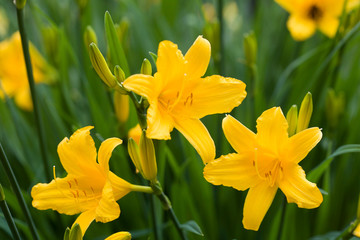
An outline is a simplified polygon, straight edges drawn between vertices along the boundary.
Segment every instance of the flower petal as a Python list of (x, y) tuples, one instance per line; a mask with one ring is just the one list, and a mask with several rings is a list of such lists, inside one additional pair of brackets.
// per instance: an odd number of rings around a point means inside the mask
[(146, 135), (148, 138), (157, 139), (163, 139), (167, 140), (171, 138), (170, 136), (170, 132), (171, 132), (174, 126), (173, 120), (162, 106), (156, 101), (148, 101), (150, 102), (150, 106), (147, 111), (147, 124), (148, 126), (146, 131)]
[(111, 138), (107, 139), (101, 143), (98, 154), (98, 161), (103, 170), (106, 176), (108, 174), (109, 170), (109, 161), (113, 151), (118, 145), (122, 144), (123, 141), (121, 139), (117, 138)]
[(301, 41), (305, 40), (314, 34), (316, 29), (316, 25), (315, 22), (310, 19), (296, 15), (290, 15), (290, 16), (287, 22), (287, 26), (293, 38), (298, 41)]
[(184, 115), (188, 115), (193, 118), (201, 118), (207, 115), (219, 113), (227, 113), (231, 111), (235, 107), (241, 104), (241, 103), (246, 96), (245, 85), (242, 81), (232, 78), (226, 78), (218, 75), (214, 75), (208, 77), (199, 79), (199, 82), (196, 87), (192, 89), (188, 89), (188, 94), (183, 94), (183, 98), (180, 104), (181, 108), (178, 107), (179, 115), (181, 111)]
[(288, 138), (288, 134), (287, 129), (288, 129), (288, 125), (287, 121), (279, 107), (274, 107), (269, 109), (262, 113), (262, 114), (257, 120), (257, 138), (259, 145), (263, 147), (268, 150), (274, 151), (274, 153), (279, 153), (283, 144), (287, 142)]
[(116, 201), (120, 199), (131, 191), (132, 185), (128, 182), (119, 177), (110, 171), (108, 176), (108, 180), (110, 181), (112, 187), (114, 198)]
[(95, 210), (88, 210), (90, 211), (86, 211), (80, 214), (79, 216), (73, 224), (72, 226), (74, 226), (76, 223), (79, 224), (82, 232), (83, 237), (84, 236), (87, 229), (92, 222), (95, 218)]
[(113, 234), (105, 239), (106, 240), (130, 240), (131, 238), (131, 234), (129, 232), (121, 231), (123, 232), (118, 232)]
[(210, 60), (211, 54), (211, 46), (208, 40), (204, 39), (201, 35), (195, 41), (191, 47), (190, 47), (185, 56), (186, 64), (185, 63), (186, 72), (189, 78), (191, 79), (195, 79), (199, 78), (204, 75), (207, 69)]
[(215, 156), (215, 146), (213, 140), (210, 135), (208, 131), (201, 121), (197, 119), (175, 119), (175, 128), (179, 130), (190, 143), (196, 150), (202, 159), (204, 163), (214, 160)]
[(150, 100), (157, 97), (157, 96), (154, 90), (156, 90), (156, 83), (154, 77), (153, 77), (149, 75), (140, 74), (136, 74), (129, 77), (123, 82), (123, 86), (127, 89), (136, 93), (137, 94), (142, 96)]
[(95, 218), (97, 222), (99, 221), (105, 223), (114, 220), (118, 218), (120, 214), (120, 208), (118, 204), (116, 202), (114, 196), (112, 187), (110, 181), (107, 181), (104, 186), (101, 199), (99, 202), (98, 206), (96, 209), (96, 213)]
[(288, 1), (290, 0), (275, 0), (275, 2), (276, 2), (283, 8), (287, 11), (291, 13), (297, 10), (299, 6), (298, 5), (298, 1), (296, 0)]
[(277, 186), (270, 187), (267, 182), (262, 182), (255, 187), (251, 187), (246, 197), (244, 206), (243, 215), (243, 222), (244, 228), (251, 230), (257, 231), (258, 229), (275, 196), (278, 188)]
[(301, 208), (308, 208), (308, 209), (317, 207), (322, 203), (323, 199), (322, 195), (315, 183), (309, 182), (306, 178), (304, 170), (298, 165), (293, 163), (288, 164), (283, 166), (284, 171), (283, 172), (283, 178), (279, 180), (279, 186), (280, 188), (286, 196), (289, 203), (295, 203)]
[(360, 238), (360, 224), (358, 224), (358, 225), (354, 231), (353, 230), (353, 235), (359, 238)]
[(310, 151), (314, 148), (321, 139), (322, 137), (322, 133), (320, 129), (316, 127), (312, 127), (314, 128), (310, 128), (306, 129), (291, 137), (288, 142), (284, 147), (286, 149), (287, 155), (287, 156), (283, 158), (287, 161), (292, 162), (297, 164), (298, 163), (305, 158)]
[(241, 123), (231, 116), (227, 115), (223, 120), (222, 123), (222, 127), (225, 135), (228, 141), (235, 150), (236, 152), (241, 153), (247, 152), (249, 151), (253, 151), (255, 147), (256, 135)]
[(259, 183), (259, 179), (255, 169), (252, 163), (252, 159), (246, 154), (236, 154), (232, 154), (224, 155), (219, 158), (209, 162), (204, 169), (204, 178), (209, 182), (215, 185), (222, 185), (234, 188), (238, 190), (244, 190), (255, 185)]
[(24, 110), (28, 111), (32, 111), (33, 109), (33, 105), (29, 88), (19, 88), (16, 93), (15, 96), (15, 101), (18, 106)]
[(76, 131), (70, 138), (70, 140), (66, 138), (61, 141), (58, 146), (58, 152), (60, 160), (64, 168), (69, 174), (80, 175), (89, 175), (89, 172), (93, 172), (97, 170), (96, 155), (97, 155), (94, 141), (90, 135), (90, 131), (94, 126), (87, 126)]
[(336, 17), (327, 15), (323, 17), (322, 17), (318, 23), (318, 27), (322, 33), (329, 37), (329, 38), (333, 38), (335, 35), (337, 31), (339, 24), (339, 19)]

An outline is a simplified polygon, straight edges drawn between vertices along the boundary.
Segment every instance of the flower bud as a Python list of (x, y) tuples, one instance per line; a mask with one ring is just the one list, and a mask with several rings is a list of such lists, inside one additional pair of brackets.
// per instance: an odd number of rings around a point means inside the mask
[(327, 121), (329, 125), (330, 128), (336, 128), (338, 125), (340, 118), (344, 111), (345, 99), (343, 92), (337, 95), (333, 89), (330, 89), (327, 93), (325, 105)]
[(310, 92), (308, 92), (304, 98), (301, 104), (299, 114), (298, 116), (297, 133), (309, 127), (308, 126), (312, 115), (313, 107), (312, 96)]
[(64, 234), (63, 240), (69, 240), (70, 236), (70, 229), (71, 228), (67, 227)]
[(3, 188), (1, 184), (0, 185), (0, 201), (4, 201), (5, 200), (5, 196)]
[(138, 123), (135, 127), (131, 128), (128, 132), (128, 138), (132, 138), (138, 145), (140, 142), (140, 138), (142, 134), (142, 130), (139, 124)]
[(98, 44), (97, 41), (97, 37), (95, 32), (93, 28), (89, 25), (88, 25), (85, 30), (84, 35), (84, 43), (87, 48), (89, 48), (89, 46), (93, 41), (93, 43)]
[(298, 112), (297, 105), (292, 105), (288, 112), (287, 113), (286, 117), (288, 124), (288, 131), (289, 137), (290, 137), (296, 133), (298, 118)]
[(154, 146), (152, 140), (153, 139), (147, 139), (146, 135), (144, 130), (143, 132), (140, 139), (140, 155), (141, 165), (143, 173), (144, 178), (150, 181), (152, 181), (156, 180), (157, 174), (157, 168), (155, 152)]
[(98, 48), (95, 43), (91, 43), (89, 46), (89, 53), (91, 62), (94, 68), (98, 75), (103, 81), (105, 84), (111, 88), (115, 88), (118, 84), (116, 80), (116, 78), (111, 72), (103, 56)]
[(14, 0), (14, 4), (16, 5), (17, 9), (19, 9), (19, 10), (24, 8), (26, 4), (26, 0)]
[(140, 153), (138, 145), (133, 138), (129, 138), (128, 143), (128, 152), (131, 159), (133, 163), (136, 168), (136, 170), (140, 172), (143, 175), (142, 167), (141, 166)]
[(252, 31), (249, 33), (244, 34), (243, 45), (245, 54), (245, 58), (248, 65), (251, 66), (255, 64), (256, 64), (257, 48), (257, 43), (255, 35), (253, 31)]
[(69, 240), (82, 240), (82, 231), (79, 224), (77, 223), (74, 225), (73, 225), (70, 231), (69, 238)]
[(114, 104), (115, 112), (117, 119), (120, 122), (118, 123), (124, 124), (128, 120), (129, 114), (129, 96), (127, 95), (122, 94), (118, 91), (115, 91), (114, 94)]
[(151, 64), (149, 60), (145, 58), (143, 61), (141, 68), (141, 74), (148, 75), (152, 75), (152, 68)]
[(118, 232), (114, 234), (113, 234), (104, 240), (130, 240), (131, 238), (131, 234), (129, 232), (121, 231), (123, 232)]

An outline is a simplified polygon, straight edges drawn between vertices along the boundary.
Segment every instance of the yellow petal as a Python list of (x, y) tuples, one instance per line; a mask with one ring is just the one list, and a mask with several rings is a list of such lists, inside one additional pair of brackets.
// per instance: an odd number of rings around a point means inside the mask
[(291, 13), (296, 11), (297, 9), (298, 11), (298, 1), (296, 0), (290, 0), (292, 1), (286, 0), (275, 0), (275, 2), (276, 2), (283, 8), (287, 11)]
[(235, 150), (235, 151), (239, 153), (243, 153), (249, 151), (253, 151), (255, 147), (256, 135), (233, 117), (229, 115), (228, 115), (223, 119), (222, 123), (222, 127), (225, 135), (228, 141)]
[(358, 225), (354, 231), (353, 230), (353, 235), (359, 238), (360, 238), (360, 224), (358, 224)]
[(109, 161), (113, 151), (118, 145), (122, 144), (122, 140), (118, 138), (111, 138), (107, 139), (101, 143), (98, 154), (98, 161), (100, 165), (104, 171), (105, 174), (107, 175), (109, 171)]
[(197, 118), (201, 118), (207, 115), (219, 113), (227, 113), (231, 111), (235, 107), (241, 104), (241, 103), (246, 96), (245, 85), (242, 81), (236, 79), (230, 78), (226, 78), (218, 75), (215, 75), (200, 79), (199, 78), (199, 83), (194, 89), (190, 90), (187, 94), (183, 94), (183, 99), (178, 108), (179, 114), (189, 115), (190, 117)]
[(238, 190), (244, 190), (255, 185), (259, 183), (259, 179), (251, 160), (247, 154), (227, 154), (229, 155), (224, 155), (217, 159), (209, 162), (204, 169), (204, 178), (209, 182), (215, 185), (222, 185), (234, 188)]
[(279, 182), (279, 186), (280, 188), (286, 196), (289, 203), (295, 203), (301, 208), (308, 208), (308, 209), (317, 207), (322, 203), (323, 199), (322, 195), (320, 191), (314, 183), (309, 182), (306, 178), (304, 170), (298, 165), (293, 163), (288, 164), (283, 166), (283, 178)]
[(131, 234), (128, 232), (122, 231), (124, 232), (118, 232), (114, 234), (113, 234), (105, 239), (106, 240), (130, 240), (131, 238)]
[(23, 89), (18, 89), (15, 95), (15, 101), (18, 106), (24, 110), (28, 111), (32, 111), (33, 109), (33, 105), (31, 96), (29, 88), (21, 88)]
[(99, 202), (98, 206), (95, 213), (96, 213), (95, 218), (97, 222), (99, 221), (105, 223), (114, 220), (119, 217), (120, 213), (120, 208), (118, 204), (116, 202), (114, 196), (112, 187), (110, 181), (107, 181), (104, 186), (101, 199)]
[(310, 19), (296, 15), (290, 15), (290, 16), (287, 22), (287, 26), (293, 38), (298, 41), (301, 41), (305, 40), (314, 34), (316, 29), (316, 25), (315, 22)]
[(339, 24), (339, 19), (335, 17), (327, 15), (323, 17), (322, 17), (318, 23), (318, 27), (321, 32), (330, 38), (333, 38), (335, 35), (337, 31)]
[(103, 187), (105, 183), (105, 179), (101, 175), (79, 176), (68, 175), (66, 178), (56, 178), (56, 182), (54, 179), (48, 184), (39, 183), (32, 188), (31, 195), (33, 199), (32, 205), (39, 210), (45, 210), (50, 209), (58, 211), (59, 213), (71, 215), (81, 212), (87, 211), (96, 207), (98, 203), (98, 200), (101, 196)]
[(132, 185), (128, 182), (119, 177), (110, 171), (108, 176), (108, 180), (109, 180), (111, 184), (114, 197), (114, 198), (116, 201), (120, 199), (131, 191), (132, 187)]
[(297, 164), (298, 163), (305, 158), (310, 151), (314, 148), (321, 139), (322, 137), (322, 133), (320, 129), (316, 127), (312, 127), (314, 128), (309, 128), (300, 132), (297, 134), (291, 137), (288, 142), (284, 147), (284, 152), (287, 152), (287, 156), (283, 158), (287, 161), (292, 162)]
[(84, 236), (87, 229), (92, 222), (95, 218), (95, 210), (91, 210), (84, 212), (79, 215), (79, 216), (73, 224), (73, 227), (76, 223), (79, 224), (82, 232), (83, 237)]
[(283, 144), (287, 142), (288, 136), (288, 131), (287, 133), (288, 125), (287, 121), (279, 107), (274, 107), (269, 109), (262, 113), (262, 114), (257, 120), (257, 138), (259, 145), (266, 149), (273, 151), (274, 153), (278, 153), (281, 151)]
[(258, 229), (275, 196), (278, 188), (277, 186), (270, 187), (267, 182), (263, 182), (255, 186), (250, 188), (246, 197), (244, 206), (243, 215), (243, 222), (244, 228), (251, 230), (257, 231)]
[(187, 75), (191, 79), (195, 79), (199, 78), (204, 75), (207, 69), (210, 60), (211, 54), (211, 46), (208, 40), (205, 39), (201, 36), (199, 36), (187, 52), (185, 56), (186, 64), (185, 66)]
[(156, 94), (153, 92), (156, 88), (156, 83), (154, 79), (154, 77), (148, 75), (140, 74), (136, 74), (129, 77), (123, 82), (123, 86), (127, 89), (136, 93), (150, 100), (156, 97)]
[(176, 86), (181, 86), (185, 71), (185, 60), (182, 54), (177, 45), (169, 41), (163, 41), (159, 43), (157, 63), (156, 63), (159, 76), (157, 80), (156, 85), (160, 85), (163, 87), (160, 89), (167, 88), (173, 88)]
[(215, 146), (213, 140), (210, 135), (208, 131), (201, 121), (197, 119), (175, 119), (175, 128), (179, 130), (190, 143), (196, 150), (202, 159), (204, 163), (214, 160), (215, 156)]
[(146, 136), (149, 138), (156, 139), (163, 139), (167, 140), (171, 138), (170, 136), (170, 132), (171, 132), (174, 126), (173, 120), (172, 119), (163, 107), (156, 101), (150, 101), (150, 106), (147, 111), (147, 123), (148, 127), (146, 132)]
[(96, 156), (96, 150), (94, 142), (90, 134), (90, 130), (94, 127), (90, 126), (87, 126), (76, 131), (70, 138), (70, 141), (67, 137), (61, 141), (58, 146), (58, 152), (60, 160), (64, 168), (69, 174), (80, 175), (89, 175), (97, 169)]

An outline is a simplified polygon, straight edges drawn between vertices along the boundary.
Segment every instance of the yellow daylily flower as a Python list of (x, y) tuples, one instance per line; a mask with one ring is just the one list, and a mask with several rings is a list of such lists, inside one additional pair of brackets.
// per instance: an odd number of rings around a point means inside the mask
[(33, 199), (32, 204), (36, 209), (43, 210), (51, 209), (63, 214), (72, 215), (81, 213), (74, 224), (79, 223), (83, 235), (92, 221), (95, 220), (105, 223), (113, 220), (119, 217), (120, 213), (119, 205), (115, 202), (133, 190), (135, 186), (120, 178), (109, 170), (109, 160), (115, 147), (122, 143), (122, 140), (117, 138), (110, 138), (102, 142), (97, 155), (94, 141), (90, 135), (90, 131), (93, 127), (89, 126), (77, 130), (69, 139), (65, 138), (58, 146), (58, 153), (62, 164), (68, 175), (64, 178), (56, 178), (48, 184), (39, 183), (32, 188), (31, 195)]
[[(24, 110), (31, 111), (33, 108), (25, 64), (21, 42), (20, 34), (16, 31), (11, 38), (0, 42), (0, 97), (4, 98), (4, 93), (10, 97), (14, 97), (17, 105)], [(30, 42), (29, 48), (33, 70), (34, 80), (37, 83), (50, 83), (54, 77), (54, 71), (45, 60), (35, 47)]]
[(113, 234), (105, 239), (106, 240), (130, 240), (131, 238), (131, 234), (129, 232), (121, 231), (123, 232), (118, 232), (114, 234)]
[(146, 98), (150, 105), (147, 111), (147, 123), (148, 127), (146, 132), (147, 138), (160, 139), (170, 139), (170, 133), (174, 127), (181, 132), (194, 147), (197, 151), (205, 163), (215, 159), (215, 145), (207, 129), (199, 119), (210, 114), (230, 112), (235, 107), (239, 105), (246, 96), (245, 85), (242, 81), (236, 79), (223, 77), (217, 75), (201, 78), (205, 73), (210, 60), (211, 51), (211, 47), (209, 42), (201, 36), (199, 36), (184, 56), (176, 44), (169, 41), (162, 41), (159, 45), (158, 54), (158, 58), (156, 63), (158, 72), (153, 76), (141, 74), (132, 75), (124, 81), (123, 86), (128, 89)]
[(323, 200), (322, 194), (314, 183), (309, 182), (305, 177), (304, 171), (298, 164), (322, 138), (322, 134), (320, 129), (316, 127), (304, 130), (288, 138), (288, 123), (279, 107), (274, 107), (264, 112), (257, 120), (257, 134), (255, 134), (235, 119), (229, 115), (224, 118), (222, 124), (224, 133), (231, 146), (235, 149), (237, 153), (228, 154), (208, 163), (204, 169), (204, 176), (207, 181), (215, 185), (222, 185), (231, 187), (243, 191), (250, 188), (246, 198), (243, 213), (243, 224), (246, 229), (254, 230), (258, 230), (261, 223), (274, 198), (278, 188), (285, 194), (289, 203), (293, 202), (302, 208), (314, 208), (319, 206)]
[[(317, 28), (324, 34), (330, 38), (334, 37), (339, 25), (339, 18), (341, 15), (346, 0), (274, 0), (291, 14), (287, 22), (287, 26), (292, 36), (295, 40), (302, 41), (312, 36)], [(360, 0), (347, 0), (346, 11), (349, 11), (360, 5)]]

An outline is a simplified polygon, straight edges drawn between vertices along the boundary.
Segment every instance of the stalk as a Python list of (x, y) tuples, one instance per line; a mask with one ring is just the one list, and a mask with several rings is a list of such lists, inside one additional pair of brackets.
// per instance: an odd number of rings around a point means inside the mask
[(13, 218), (7, 204), (5, 200), (5, 196), (3, 192), (3, 189), (0, 183), (0, 207), (2, 211), (4, 214), (5, 219), (15, 240), (19, 240), (21, 239), (18, 231)]

